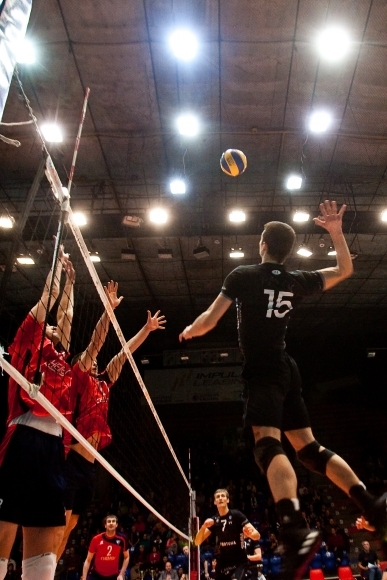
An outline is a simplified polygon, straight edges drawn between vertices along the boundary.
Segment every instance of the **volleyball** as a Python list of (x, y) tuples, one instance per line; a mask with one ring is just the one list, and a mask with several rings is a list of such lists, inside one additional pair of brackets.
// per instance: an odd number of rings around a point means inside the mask
[(227, 149), (222, 155), (220, 161), (220, 165), (223, 172), (230, 176), (236, 177), (244, 172), (247, 166), (247, 159), (245, 155), (242, 151), (235, 149)]

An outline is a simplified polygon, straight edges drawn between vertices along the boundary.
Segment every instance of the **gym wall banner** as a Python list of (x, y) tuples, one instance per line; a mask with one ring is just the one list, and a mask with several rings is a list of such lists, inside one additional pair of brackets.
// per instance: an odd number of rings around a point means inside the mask
[(147, 369), (144, 373), (144, 382), (155, 405), (166, 404), (193, 403), (239, 401), (243, 390), (243, 382), (241, 378), (241, 366), (223, 366), (219, 368), (208, 367), (187, 369), (183, 368), (171, 369)]

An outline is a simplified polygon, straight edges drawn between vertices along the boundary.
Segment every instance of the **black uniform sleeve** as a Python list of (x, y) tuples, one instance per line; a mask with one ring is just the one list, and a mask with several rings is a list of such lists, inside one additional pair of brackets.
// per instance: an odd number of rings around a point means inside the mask
[(233, 301), (238, 297), (239, 283), (241, 275), (240, 267), (238, 267), (231, 272), (225, 279), (221, 290), (221, 294), (225, 297)]
[(249, 521), (247, 517), (241, 512), (239, 510), (235, 510), (234, 513), (236, 518), (237, 516), (238, 520), (239, 522), (240, 520), (241, 527), (244, 527), (247, 523), (248, 525)]
[(293, 277), (296, 283), (297, 287), (297, 296), (308, 296), (313, 294), (319, 292), (323, 291), (325, 283), (324, 278), (320, 271), (302, 271), (298, 270), (290, 273)]

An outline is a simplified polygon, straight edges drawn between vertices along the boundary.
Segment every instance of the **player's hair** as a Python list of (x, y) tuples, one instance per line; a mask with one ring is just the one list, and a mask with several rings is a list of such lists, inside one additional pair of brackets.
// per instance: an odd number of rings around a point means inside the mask
[(263, 233), (262, 234), (262, 241), (266, 243), (268, 247), (268, 254), (280, 263), (283, 263), (290, 254), (293, 248), (296, 238), (295, 230), (289, 225), (285, 223), (277, 221), (273, 221), (265, 224)]
[(229, 494), (228, 490), (223, 488), (221, 488), (217, 489), (214, 493), (214, 499), (216, 494), (224, 492), (225, 493), (227, 498), (229, 498)]
[(108, 519), (112, 519), (113, 517), (116, 521), (118, 525), (118, 518), (117, 516), (113, 514), (110, 514), (106, 516), (103, 520), (103, 524), (105, 527), (107, 520)]

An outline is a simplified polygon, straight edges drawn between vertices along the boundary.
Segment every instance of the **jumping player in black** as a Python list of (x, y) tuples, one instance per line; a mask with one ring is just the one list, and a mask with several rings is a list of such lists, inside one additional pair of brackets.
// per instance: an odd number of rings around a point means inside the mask
[(329, 232), (336, 251), (337, 262), (335, 266), (312, 272), (302, 271), (287, 272), (283, 264), (292, 251), (296, 237), (293, 228), (283, 222), (271, 222), (265, 225), (259, 248), (262, 261), (261, 265), (239, 266), (226, 277), (220, 294), (208, 309), (179, 335), (180, 342), (210, 332), (235, 300), (237, 307), (239, 341), (245, 360), (242, 376), (245, 382), (246, 394), (245, 424), (252, 426), (255, 442), (254, 454), (256, 462), (267, 477), (282, 526), (280, 542), (283, 564), (282, 580), (299, 580), (320, 543), (319, 532), (302, 527), (295, 472), (281, 445), (281, 430), (285, 433), (297, 453), (298, 459), (310, 470), (325, 475), (353, 499), (371, 523), (382, 529), (386, 521), (386, 495), (377, 501), (366, 490), (364, 485), (344, 460), (318, 443), (313, 436), (307, 411), (301, 393), (301, 380), (296, 363), (285, 351), (285, 335), (291, 311), (303, 297), (328, 290), (353, 274), (353, 266), (349, 250), (342, 231), (342, 219), (346, 205), (338, 211), (336, 201), (320, 203), (321, 216), (314, 219), (315, 223)]
[(217, 489), (214, 494), (214, 503), (217, 508), (217, 514), (211, 518), (206, 519), (199, 531), (195, 539), (195, 544), (198, 546), (211, 535), (218, 537), (219, 554), (217, 557), (216, 576), (217, 580), (229, 580), (233, 578), (241, 580), (249, 566), (249, 562), (257, 562), (262, 559), (261, 550), (259, 546), (255, 549), (254, 555), (248, 556), (245, 547), (245, 537), (254, 540), (259, 540), (260, 534), (248, 520), (244, 514), (238, 510), (228, 508), (229, 500), (229, 495), (227, 489)]

